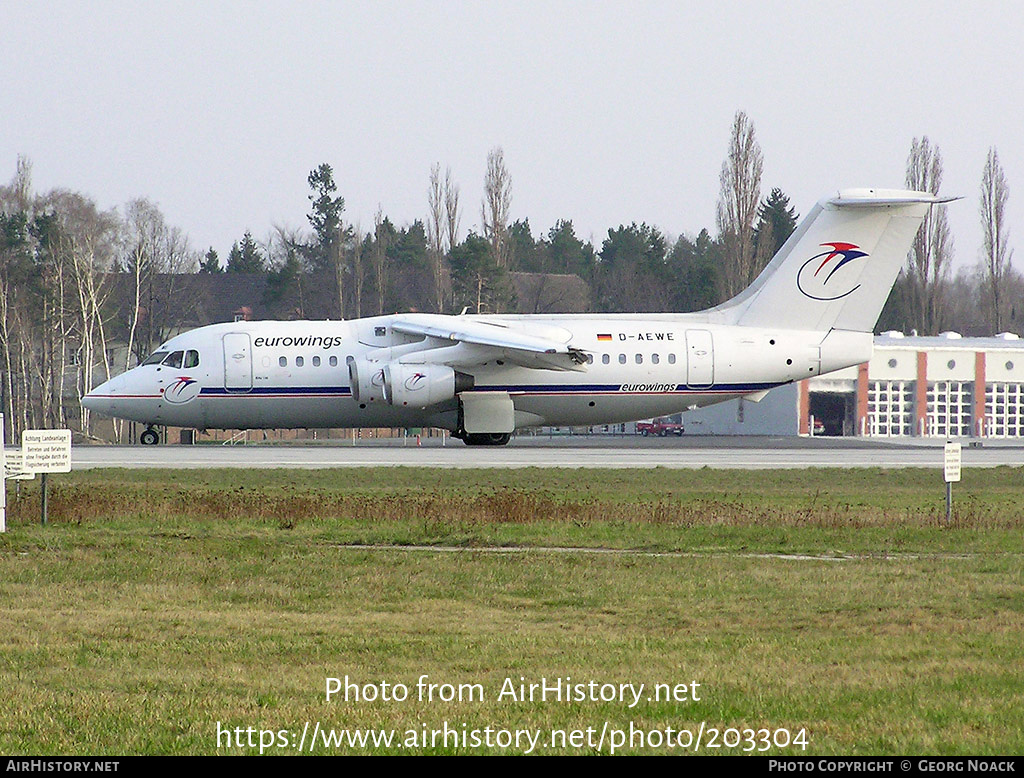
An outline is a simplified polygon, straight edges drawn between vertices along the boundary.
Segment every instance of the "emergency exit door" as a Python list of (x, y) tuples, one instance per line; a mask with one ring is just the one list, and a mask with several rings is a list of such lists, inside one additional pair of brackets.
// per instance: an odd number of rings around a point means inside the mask
[(253, 374), (250, 336), (246, 333), (229, 333), (223, 336), (225, 375), (225, 388), (229, 391), (243, 392), (251, 390), (253, 385)]
[(686, 330), (687, 359), (687, 387), (708, 387), (713, 384), (714, 376), (714, 358), (712, 334), (707, 330)]

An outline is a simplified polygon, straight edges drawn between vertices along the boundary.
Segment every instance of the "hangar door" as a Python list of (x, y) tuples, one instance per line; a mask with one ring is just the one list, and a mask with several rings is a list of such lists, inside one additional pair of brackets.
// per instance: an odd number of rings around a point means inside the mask
[(714, 373), (714, 358), (712, 334), (707, 330), (686, 330), (687, 364), (687, 385), (691, 387), (707, 387), (713, 385)]
[(248, 333), (229, 333), (224, 335), (223, 339), (225, 374), (225, 388), (229, 391), (243, 392), (251, 390), (253, 383), (252, 359), (250, 337)]

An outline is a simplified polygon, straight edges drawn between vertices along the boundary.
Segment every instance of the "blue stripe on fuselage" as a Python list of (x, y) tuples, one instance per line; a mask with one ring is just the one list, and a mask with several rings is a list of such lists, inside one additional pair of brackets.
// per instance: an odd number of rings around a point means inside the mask
[[(639, 382), (629, 384), (585, 384), (577, 385), (563, 384), (541, 385), (524, 384), (516, 385), (477, 385), (473, 391), (502, 391), (515, 394), (663, 394), (727, 393), (745, 394), (771, 389), (782, 384), (770, 383), (717, 384), (705, 387), (691, 387), (678, 383), (673, 391), (622, 390), (623, 386), (644, 385)], [(250, 389), (227, 389), (223, 387), (204, 387), (200, 394), (205, 397), (225, 396), (229, 397), (248, 396), (271, 397), (320, 396), (351, 396), (351, 388), (346, 386), (308, 386), (304, 387), (254, 387)]]

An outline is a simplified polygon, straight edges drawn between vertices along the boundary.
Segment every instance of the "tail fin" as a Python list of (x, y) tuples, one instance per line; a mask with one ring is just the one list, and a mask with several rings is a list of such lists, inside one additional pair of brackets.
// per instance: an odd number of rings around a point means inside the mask
[(841, 191), (837, 197), (820, 201), (747, 290), (718, 307), (734, 324), (825, 331), (833, 328), (865, 332), (872, 331), (921, 224), (932, 204), (955, 200), (921, 192), (892, 190), (857, 189)]

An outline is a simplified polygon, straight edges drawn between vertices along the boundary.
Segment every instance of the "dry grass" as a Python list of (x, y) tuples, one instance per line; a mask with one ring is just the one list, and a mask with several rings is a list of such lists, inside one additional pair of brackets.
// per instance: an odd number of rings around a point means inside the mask
[[(41, 754), (216, 753), (216, 726), (300, 729), (306, 720), (337, 728), (439, 726), (441, 721), (509, 727), (668, 726), (714, 725), (808, 728), (812, 754), (1019, 753), (1024, 747), (1024, 654), (1019, 637), (1024, 628), (1022, 522), (1012, 472), (967, 485), (956, 526), (947, 528), (931, 481), (911, 472), (889, 479), (883, 494), (856, 473), (801, 474), (779, 482), (748, 473), (678, 479), (659, 472), (616, 474), (581, 485), (564, 474), (520, 473), (516, 484), (493, 474), (454, 474), (447, 486), (436, 473), (390, 470), (316, 474), (265, 473), (258, 486), (237, 486), (238, 474), (77, 474), (53, 481), (50, 527), (37, 527), (37, 493), (12, 500), (11, 532), (0, 538), (0, 579), (5, 603), (0, 643), (0, 752)], [(701, 682), (706, 697), (698, 704), (644, 703), (635, 710), (608, 703), (498, 703), (493, 696), (504, 678), (563, 677), (653, 683)], [(323, 688), (327, 675), (412, 684), (424, 672), (439, 682), (483, 684), (491, 696), (483, 703), (324, 703)], [(473, 547), (484, 544), (687, 550), (686, 556), (543, 553), (493, 554)], [(347, 548), (355, 542), (466, 545), (460, 553)], [(751, 557), (750, 551), (828, 553), (856, 549), (859, 558), (836, 561)]]
[[(742, 483), (718, 494), (685, 493), (685, 487), (665, 497), (639, 484), (629, 493), (565, 494), (547, 488), (485, 487), (404, 488), (400, 480), (389, 490), (366, 491), (355, 478), (349, 487), (304, 489), (294, 486), (211, 486), (175, 476), (173, 488), (162, 480), (119, 486), (69, 482), (50, 487), (49, 512), (57, 521), (100, 522), (116, 516), (181, 516), (205, 521), (248, 520), (276, 521), (286, 529), (308, 521), (337, 520), (392, 522), (428, 517), (437, 524), (464, 525), (562, 523), (583, 526), (607, 522), (681, 527), (850, 528), (888, 527), (974, 529), (1024, 529), (1024, 510), (1015, 499), (985, 500), (972, 493), (957, 496), (951, 523), (946, 523), (944, 503), (937, 485), (906, 489), (892, 500), (873, 500), (869, 494), (836, 493), (836, 483), (823, 473), (815, 491), (780, 495), (765, 489), (744, 490)], [(39, 489), (29, 487), (22, 498), (10, 501), (10, 520), (32, 522), (39, 514)]]

